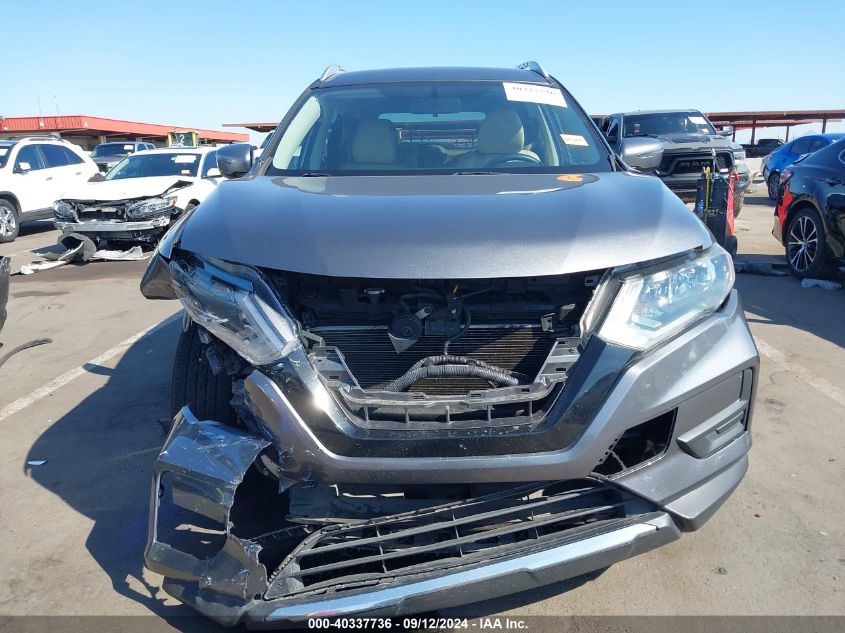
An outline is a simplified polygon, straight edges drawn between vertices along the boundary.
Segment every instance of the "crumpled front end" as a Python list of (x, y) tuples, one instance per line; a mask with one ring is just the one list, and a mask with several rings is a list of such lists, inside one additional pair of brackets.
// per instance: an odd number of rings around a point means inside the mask
[(272, 444), (247, 432), (195, 418), (186, 407), (177, 417), (155, 468), (146, 563), (148, 568), (165, 576), (164, 590), (225, 626), (241, 622), (256, 627), (295, 623), (310, 618), (360, 614), (399, 615), (446, 607), (530, 588), (586, 573), (677, 539), (681, 532), (668, 513), (634, 495), (595, 479), (507, 484), (479, 488), (465, 498), (434, 501), (429, 497), (405, 502), (318, 486), (284, 500), (265, 480), (248, 478), (252, 465), (261, 468), (261, 454)]

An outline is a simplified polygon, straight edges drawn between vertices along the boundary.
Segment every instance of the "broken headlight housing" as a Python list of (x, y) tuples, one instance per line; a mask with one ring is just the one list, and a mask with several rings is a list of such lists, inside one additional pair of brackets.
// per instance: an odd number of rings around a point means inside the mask
[(731, 256), (722, 248), (716, 244), (705, 251), (690, 253), (682, 258), (673, 260), (663, 267), (623, 273), (619, 276), (620, 287), (598, 331), (603, 340), (623, 346), (640, 350), (645, 350), (664, 341), (694, 322), (718, 309), (728, 295), (733, 286), (735, 275)]
[(58, 199), (53, 205), (54, 214), (57, 219), (64, 220), (75, 220), (75, 212), (73, 206), (66, 202)]
[(134, 219), (139, 219), (152, 217), (168, 213), (175, 207), (177, 200), (176, 195), (163, 198), (153, 198), (138, 202), (133, 204), (127, 208), (126, 213), (127, 217)]
[(298, 324), (257, 272), (249, 268), (219, 262), (219, 266), (207, 260), (193, 258), (190, 262), (183, 259), (171, 261), (170, 266), (173, 289), (190, 317), (253, 365), (262, 366), (281, 360), (301, 344)]

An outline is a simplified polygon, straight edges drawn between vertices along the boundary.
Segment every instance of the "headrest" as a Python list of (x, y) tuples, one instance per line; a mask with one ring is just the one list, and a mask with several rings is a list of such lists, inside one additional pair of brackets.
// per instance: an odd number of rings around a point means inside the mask
[(510, 110), (501, 110), (488, 113), (486, 117), (481, 124), (478, 134), (477, 151), (483, 154), (511, 154), (520, 152), (524, 147), (524, 130), (520, 119), (517, 114)]
[(361, 122), (353, 135), (352, 148), (352, 163), (385, 164), (394, 163), (396, 154), (396, 131), (392, 124), (385, 120), (376, 119)]

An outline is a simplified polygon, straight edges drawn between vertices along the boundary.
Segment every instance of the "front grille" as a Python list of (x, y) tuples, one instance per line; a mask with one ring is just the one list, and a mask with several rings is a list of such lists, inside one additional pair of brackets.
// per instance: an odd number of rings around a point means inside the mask
[(98, 205), (84, 206), (80, 204), (76, 206), (76, 214), (80, 221), (103, 221), (126, 220), (125, 212), (128, 205), (123, 204), (113, 205)]
[(324, 527), (310, 535), (290, 553), (272, 575), (264, 597), (270, 599), (311, 592), (334, 593), (399, 581), (404, 577), (480, 563), (581, 539), (616, 528), (635, 517), (639, 519), (653, 508), (624, 492), (590, 481), (571, 481), (556, 483), (532, 483), (476, 498), (357, 523)]
[[(344, 355), (347, 366), (363, 389), (382, 389), (395, 379), (401, 376), (416, 362), (426, 357), (443, 354), (444, 336), (423, 335), (412, 347), (397, 355), (385, 329), (325, 329), (318, 332), (327, 345), (337, 347)], [(524, 326), (509, 328), (485, 327), (472, 327), (459, 339), (449, 345), (449, 354), (467, 356), (490, 363), (507, 370), (519, 372), (533, 379), (541, 368), (556, 340), (555, 336), (538, 328)], [(480, 379), (470, 378), (458, 378), (446, 380), (428, 379), (419, 381), (408, 389), (413, 392), (423, 392), (429, 395), (446, 395), (464, 393), (471, 390), (489, 388), (489, 384)]]
[[(711, 152), (695, 152), (688, 154), (665, 154), (661, 163), (659, 171), (659, 175), (670, 176), (675, 176), (687, 174), (699, 174), (707, 167), (713, 167), (713, 158)], [(730, 152), (718, 152), (716, 155), (716, 165), (717, 169), (729, 169), (733, 167), (733, 160)]]

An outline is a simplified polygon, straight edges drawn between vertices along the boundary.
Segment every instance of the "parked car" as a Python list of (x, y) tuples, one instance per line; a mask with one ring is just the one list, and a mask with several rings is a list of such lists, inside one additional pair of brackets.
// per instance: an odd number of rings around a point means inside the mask
[(151, 150), (156, 149), (152, 143), (144, 142), (114, 142), (102, 143), (96, 146), (90, 155), (102, 173), (108, 172), (112, 168), (118, 164), (123, 158), (138, 151)]
[(630, 169), (654, 170), (661, 162), (662, 142), (648, 137), (625, 137), (615, 155), (570, 93), (533, 61), (517, 69), (427, 68), (350, 72), (329, 69), (296, 100), (256, 164), (250, 144), (231, 145), (217, 151), (225, 182), (163, 237), (140, 284), (145, 297), (180, 300), (189, 318), (178, 342), (173, 375), (174, 422), (155, 467), (145, 565), (164, 576), (164, 590), (220, 623), (272, 626), (320, 615), (393, 615), (427, 611), (501, 595), (582, 574), (674, 540), (707, 521), (747, 472), (751, 409), (759, 360), (735, 289), (732, 261), (699, 220), (656, 178)]
[(83, 183), (72, 189), (53, 204), (55, 226), (65, 234), (76, 233), (89, 237), (95, 242), (139, 242), (156, 243), (176, 219), (201, 203), (216, 187), (220, 174), (216, 161), (217, 150), (213, 148), (177, 148), (139, 151), (125, 158), (101, 180)]
[(721, 170), (736, 170), (737, 182), (734, 194), (734, 214), (739, 216), (750, 181), (745, 151), (741, 145), (727, 138), (734, 130), (726, 126), (719, 133), (702, 112), (695, 110), (654, 110), (613, 114), (605, 117), (601, 125), (602, 130), (612, 147), (618, 151), (625, 139), (643, 137), (658, 139), (663, 145), (663, 156), (662, 161), (655, 173), (674, 192), (685, 201), (695, 201), (699, 177), (706, 166), (711, 166), (714, 160), (717, 168)]
[(747, 158), (755, 158), (765, 156), (784, 145), (784, 141), (774, 138), (767, 138), (763, 139), (759, 139), (755, 144), (742, 144), (742, 146), (745, 150)]
[(814, 152), (829, 145), (845, 136), (843, 133), (832, 133), (828, 134), (814, 134), (800, 137), (774, 151), (766, 156), (761, 163), (764, 180), (767, 184), (768, 197), (775, 202), (778, 198), (781, 175), (786, 167), (790, 166), (800, 157)]
[(92, 160), (78, 145), (50, 137), (28, 137), (14, 140), (0, 140), (0, 244), (16, 240), (22, 222), (53, 217), (51, 203), (69, 188), (86, 181), (99, 171)]
[(780, 179), (773, 234), (785, 248), (786, 261), (791, 271), (798, 277), (824, 277), (845, 266), (845, 137), (798, 160), (784, 169)]

